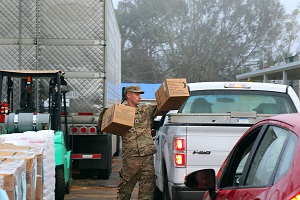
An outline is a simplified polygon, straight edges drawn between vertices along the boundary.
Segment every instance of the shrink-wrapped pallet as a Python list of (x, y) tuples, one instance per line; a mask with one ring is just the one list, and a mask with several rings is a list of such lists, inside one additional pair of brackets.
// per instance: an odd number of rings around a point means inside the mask
[(43, 147), (44, 150), (43, 155), (43, 178), (41, 179), (36, 180), (39, 181), (43, 180), (43, 200), (47, 199), (51, 200), (55, 199), (54, 190), (55, 192), (55, 160), (54, 135), (54, 131), (50, 130), (44, 130), (36, 132), (32, 131), (28, 131), (23, 133), (13, 134), (6, 134), (5, 137), (5, 143), (11, 143), (15, 145), (23, 146), (42, 147)]
[[(36, 155), (25, 150), (13, 150), (15, 149), (7, 150), (1, 150), (0, 148), (0, 159), (3, 158), (8, 158), (18, 160), (24, 160), (26, 164), (26, 199), (29, 200), (35, 200), (36, 198), (36, 187), (37, 167), (37, 160)], [(10, 155), (6, 155), (10, 153), (12, 154)]]
[[(34, 167), (34, 169), (36, 172), (36, 177), (33, 179), (35, 183), (34, 185), (28, 186), (28, 189), (32, 192), (33, 192), (32, 189), (35, 190), (35, 199), (38, 200), (42, 200), (43, 198), (43, 147), (37, 146), (34, 147), (30, 146), (19, 146), (9, 143), (2, 143), (4, 144), (0, 144), (0, 151), (17, 151), (22, 152), (26, 151), (26, 152), (35, 154), (37, 160), (36, 167)], [(30, 174), (35, 175), (35, 173), (32, 173)], [(29, 196), (33, 196), (34, 199), (34, 196), (33, 195), (29, 195)], [(33, 186), (34, 188), (30, 187)]]
[(1, 189), (5, 190), (10, 200), (25, 200), (26, 198), (27, 191), (26, 190), (26, 164), (25, 160), (20, 159), (2, 158), (0, 160), (0, 185)]
[(8, 196), (6, 191), (2, 189), (0, 189), (0, 199), (3, 200), (9, 200)]

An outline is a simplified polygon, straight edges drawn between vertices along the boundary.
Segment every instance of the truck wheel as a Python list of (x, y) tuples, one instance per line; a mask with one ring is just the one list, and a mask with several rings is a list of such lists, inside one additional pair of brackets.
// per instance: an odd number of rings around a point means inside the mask
[(119, 156), (120, 154), (120, 136), (117, 136), (116, 147), (116, 151), (113, 156)]
[(108, 169), (104, 169), (100, 170), (97, 170), (97, 178), (102, 179), (108, 179), (110, 175), (110, 173)]
[(80, 169), (80, 174), (81, 178), (92, 178), (94, 175), (94, 171), (95, 173), (94, 169)]
[(65, 195), (65, 183), (63, 167), (59, 166), (58, 165), (55, 169), (55, 177), (56, 181), (55, 186), (55, 200), (63, 200)]
[(160, 191), (158, 187), (155, 187), (154, 194), (154, 199), (157, 200), (163, 200), (163, 195), (161, 191)]
[(170, 197), (168, 185), (168, 179), (166, 169), (165, 170), (163, 182), (163, 200), (170, 200)]

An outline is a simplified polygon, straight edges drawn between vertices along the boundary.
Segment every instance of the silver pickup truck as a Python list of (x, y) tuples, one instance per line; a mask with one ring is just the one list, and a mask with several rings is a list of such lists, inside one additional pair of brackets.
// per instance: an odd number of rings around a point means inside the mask
[(155, 132), (154, 141), (158, 152), (154, 156), (155, 173), (157, 177), (156, 184), (155, 199), (174, 200), (178, 200), (187, 199), (192, 200), (201, 198), (201, 192), (190, 189), (184, 186), (184, 179), (187, 174), (200, 169), (211, 168), (217, 172), (230, 151), (241, 136), (251, 125), (268, 116), (284, 113), (294, 113), (300, 111), (300, 103), (298, 97), (291, 86), (268, 83), (241, 82), (202, 82), (200, 83), (189, 83), (190, 96), (178, 111), (169, 112), (166, 116), (162, 116), (161, 121), (161, 127)]

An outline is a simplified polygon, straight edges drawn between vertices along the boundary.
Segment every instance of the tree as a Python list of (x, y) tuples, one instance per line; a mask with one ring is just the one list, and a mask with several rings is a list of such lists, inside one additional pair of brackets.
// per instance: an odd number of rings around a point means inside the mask
[(158, 0), (125, 0), (120, 2), (117, 11), (117, 16), (120, 27), (122, 38), (122, 81), (153, 83), (161, 82), (165, 78), (187, 77), (188, 82), (234, 80), (237, 74), (257, 68), (257, 60), (264, 65), (272, 61), (280, 45), (279, 41), (283, 41), (283, 33), (288, 30), (290, 35), (286, 40), (293, 41), (295, 34), (295, 24), (292, 17), (288, 18), (278, 0)]
[[(293, 14), (286, 14), (283, 21), (283, 29), (280, 36), (273, 49), (275, 50), (273, 52), (274, 62), (280, 62), (284, 60), (284, 58), (292, 56), (296, 54), (299, 54), (300, 50), (299, 47), (298, 35), (300, 29), (298, 20), (300, 12), (298, 7), (297, 9), (296, 9), (291, 13)], [(294, 49), (295, 45), (299, 48), (295, 49)]]

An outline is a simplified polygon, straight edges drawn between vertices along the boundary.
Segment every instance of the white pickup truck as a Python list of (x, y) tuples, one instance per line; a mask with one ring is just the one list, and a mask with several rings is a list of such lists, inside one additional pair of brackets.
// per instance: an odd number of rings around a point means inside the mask
[(189, 200), (200, 199), (203, 192), (190, 189), (184, 186), (184, 179), (187, 174), (200, 169), (211, 168), (217, 172), (219, 168), (234, 145), (241, 136), (251, 125), (260, 120), (271, 115), (286, 113), (294, 113), (300, 111), (300, 105), (299, 98), (291, 87), (286, 85), (267, 83), (245, 82), (199, 82), (199, 83), (189, 83), (190, 96), (178, 111), (173, 111), (162, 117), (161, 122), (162, 126), (157, 131), (154, 140), (157, 150), (154, 159), (155, 172), (157, 177), (156, 184), (155, 199), (174, 200), (188, 199)]

